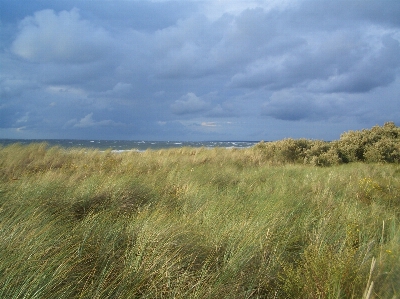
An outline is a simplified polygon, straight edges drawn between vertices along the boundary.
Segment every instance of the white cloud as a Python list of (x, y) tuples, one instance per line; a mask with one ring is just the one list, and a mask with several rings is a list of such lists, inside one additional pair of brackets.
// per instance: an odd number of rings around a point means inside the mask
[(75, 88), (71, 86), (65, 85), (50, 85), (45, 88), (46, 92), (53, 95), (62, 94), (66, 94), (80, 96), (85, 97), (87, 94), (84, 89), (80, 88)]
[(27, 123), (29, 119), (29, 112), (26, 113), (20, 118), (16, 120), (16, 123)]
[(183, 96), (178, 100), (175, 101), (171, 106), (172, 112), (175, 114), (189, 114), (201, 112), (206, 110), (209, 109), (209, 104), (193, 93), (190, 92)]
[(295, 0), (248, 0), (244, 1), (230, 0), (209, 0), (207, 1), (203, 1), (202, 12), (210, 18), (213, 19), (217, 19), (226, 14), (238, 15), (247, 9), (251, 9), (255, 8), (260, 7), (268, 11), (272, 9), (283, 9), (289, 5), (295, 5), (295, 3), (299, 1)]
[(20, 31), (12, 46), (12, 51), (19, 56), (27, 60), (35, 62), (57, 62), (80, 63), (94, 61), (100, 59), (110, 47), (111, 43), (111, 39), (108, 34), (104, 29), (96, 27), (89, 22), (80, 18), (79, 12), (76, 8), (69, 11), (62, 11), (57, 14), (51, 9), (35, 12), (34, 17), (26, 17), (20, 24)]
[(76, 120), (72, 120), (67, 123), (69, 124), (73, 124), (73, 127), (78, 128), (101, 127), (104, 126), (111, 126), (118, 125), (118, 124), (111, 120), (109, 120), (95, 121), (93, 118), (93, 113), (90, 113), (78, 121)]
[(201, 126), (206, 127), (215, 127), (218, 125), (214, 122), (203, 122), (202, 121)]
[(107, 97), (111, 98), (122, 97), (129, 95), (132, 89), (132, 84), (128, 83), (118, 82), (113, 88), (104, 92), (95, 93), (92, 97)]

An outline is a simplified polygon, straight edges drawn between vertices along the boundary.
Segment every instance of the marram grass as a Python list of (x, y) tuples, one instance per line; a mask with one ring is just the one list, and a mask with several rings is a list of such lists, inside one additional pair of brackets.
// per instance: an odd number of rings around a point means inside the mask
[(352, 163), (321, 168), (309, 165), (280, 163), (266, 159), (257, 147), (238, 150), (193, 148), (117, 153), (88, 150), (70, 150), (38, 144), (23, 146), (15, 144), (0, 149), (0, 298), (400, 298), (400, 164)]

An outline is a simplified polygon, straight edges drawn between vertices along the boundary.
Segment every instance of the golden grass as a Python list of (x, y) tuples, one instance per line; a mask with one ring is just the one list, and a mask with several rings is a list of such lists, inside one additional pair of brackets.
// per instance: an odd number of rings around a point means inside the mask
[(14, 145), (0, 148), (0, 298), (398, 298), (400, 294), (400, 166), (396, 164), (374, 164), (354, 163), (321, 168), (308, 165), (269, 161), (258, 147), (240, 150), (193, 148), (117, 153), (49, 147), (43, 143), (28, 146)]

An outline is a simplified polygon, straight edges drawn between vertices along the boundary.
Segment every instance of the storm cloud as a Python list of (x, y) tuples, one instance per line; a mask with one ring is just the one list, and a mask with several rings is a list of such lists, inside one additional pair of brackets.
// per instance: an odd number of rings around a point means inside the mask
[(11, 0), (1, 0), (1, 32), (0, 112), (0, 138), (52, 138), (180, 140), (273, 140), (288, 137), (335, 139), (345, 130), (359, 129), (388, 121), (400, 122), (400, 114), (396, 112), (400, 106), (400, 5), (398, 1), (357, 0), (229, 1), (113, 1), (29, 1), (22, 6)]

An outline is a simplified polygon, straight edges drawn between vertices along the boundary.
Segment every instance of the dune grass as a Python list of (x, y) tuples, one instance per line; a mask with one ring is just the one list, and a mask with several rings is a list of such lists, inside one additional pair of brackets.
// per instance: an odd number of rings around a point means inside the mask
[(0, 298), (285, 298), (400, 298), (400, 164), (354, 163), (326, 167), (270, 162), (257, 147), (246, 149), (224, 149), (186, 148), (152, 151), (115, 153), (108, 151), (66, 149), (39, 144), (25, 146), (14, 144), (0, 149)]

